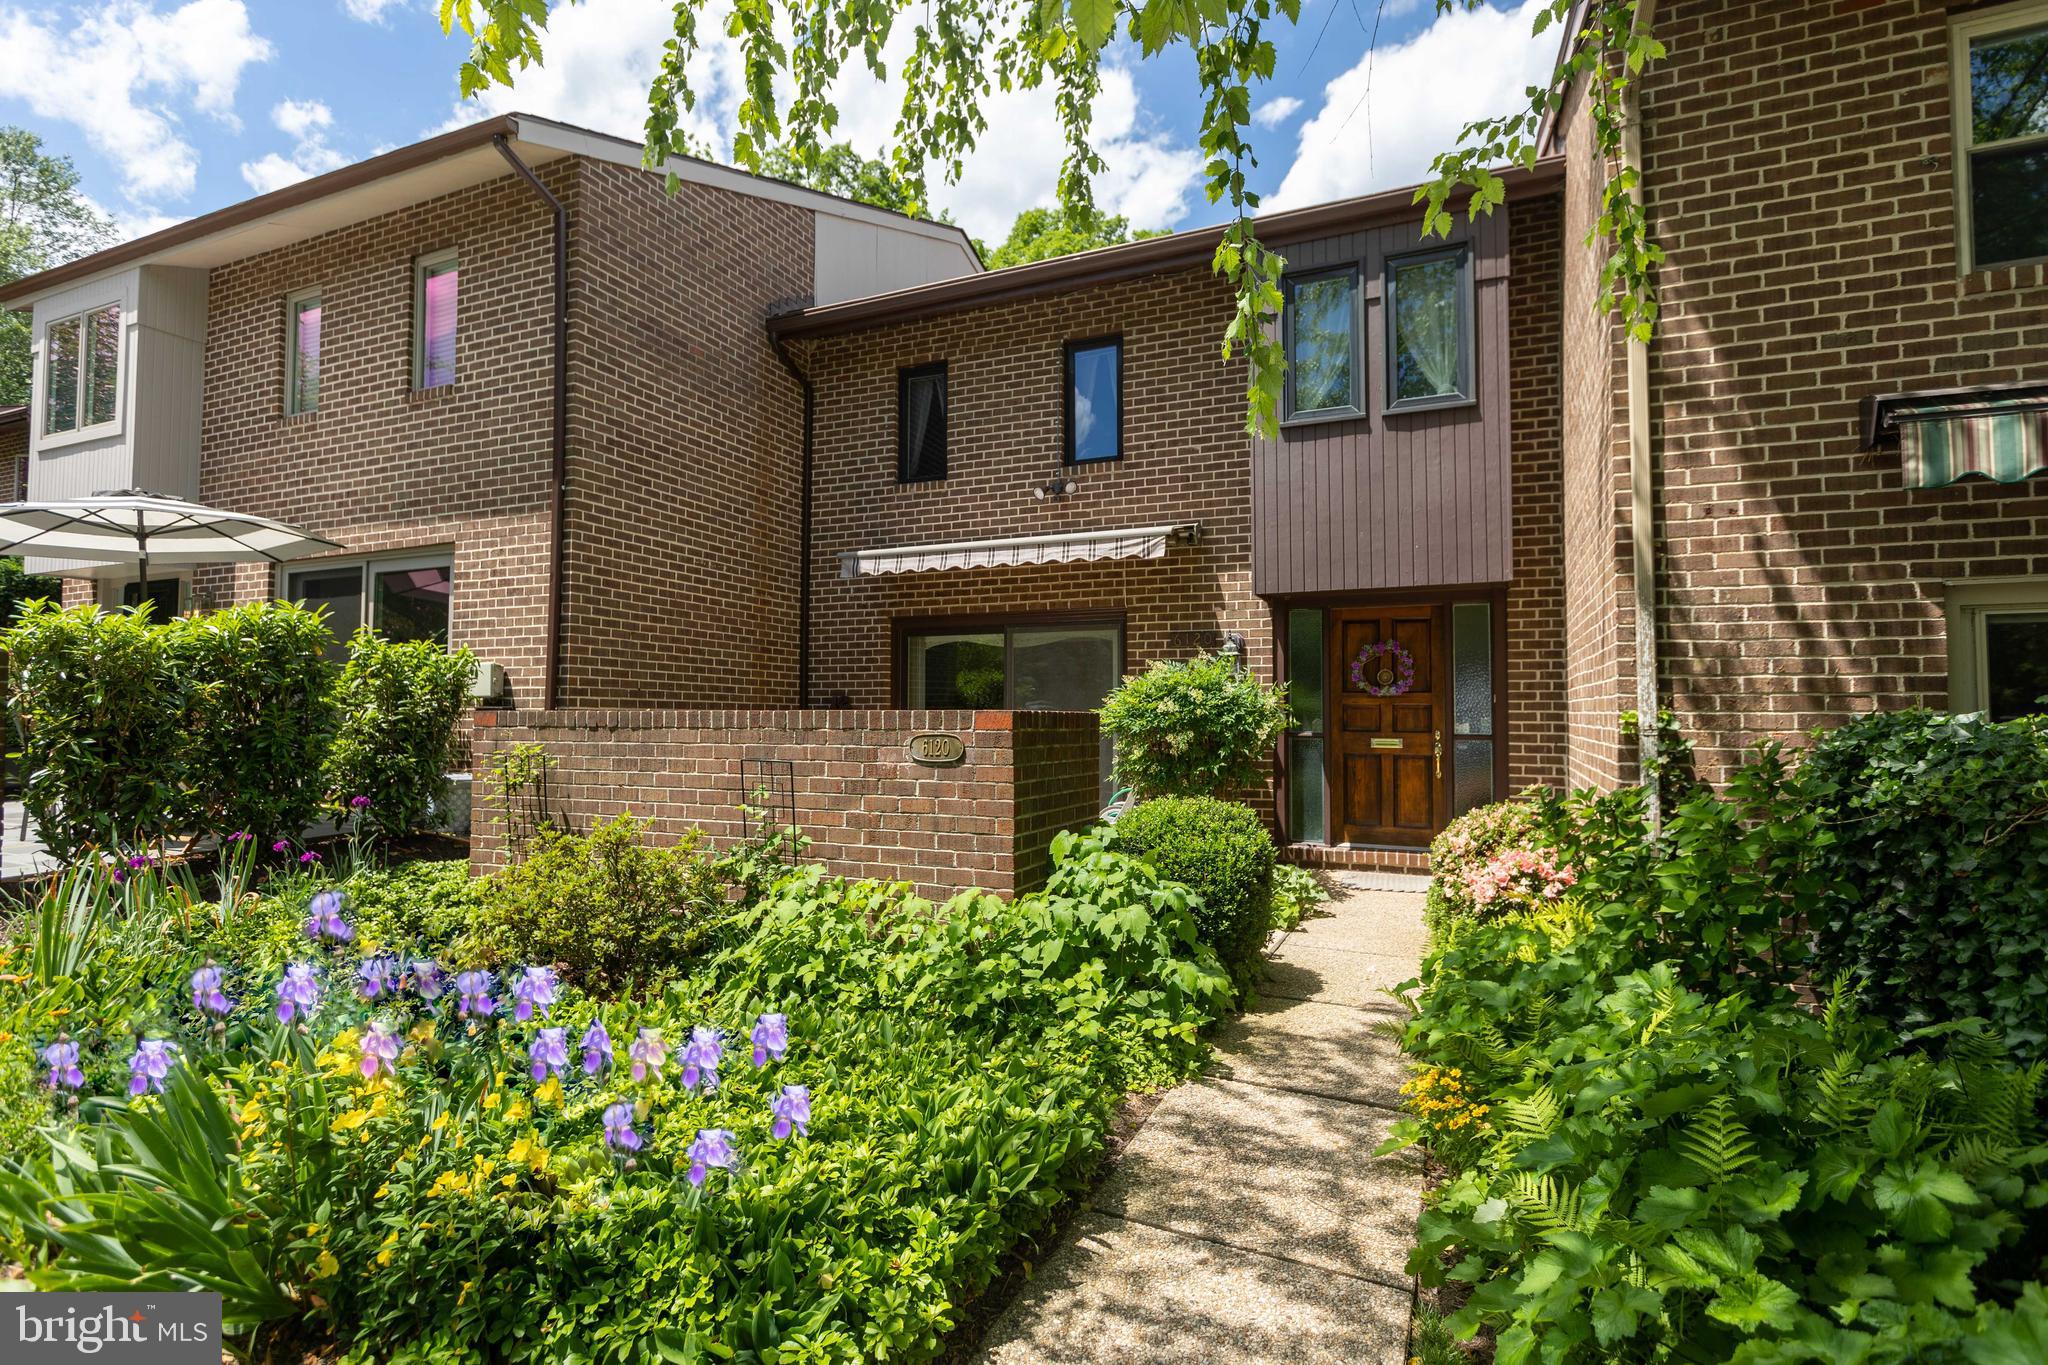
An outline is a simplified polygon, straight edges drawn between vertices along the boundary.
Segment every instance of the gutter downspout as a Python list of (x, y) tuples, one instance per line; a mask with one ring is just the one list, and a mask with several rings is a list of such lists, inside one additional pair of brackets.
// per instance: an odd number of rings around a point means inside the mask
[[(1631, 333), (1626, 344), (1626, 362), (1633, 588), (1634, 592), (1636, 699), (1640, 775), (1645, 789), (1647, 826), (1653, 840), (1660, 834), (1663, 814), (1659, 786), (1653, 779), (1659, 752), (1658, 719), (1658, 664), (1654, 543), (1654, 514), (1648, 342)], [(1648, 203), (1642, 141), (1638, 77), (1632, 77), (1623, 88), (1622, 157), (1624, 168), (1635, 172), (1635, 192), (1647, 217)], [(1649, 29), (1656, 0), (1638, 0), (1632, 27), (1637, 34)]]
[(812, 707), (811, 688), (812, 584), (815, 390), (811, 379), (796, 362), (783, 338), (771, 333), (770, 340), (778, 359), (800, 387), (803, 398), (803, 426), (801, 466), (798, 631), (798, 710), (808, 710)]
[(567, 219), (564, 205), (511, 149), (507, 137), (500, 133), (490, 140), (499, 153), (549, 207), (553, 216), (553, 291), (552, 460), (550, 480), (550, 541), (547, 586), (548, 605), (544, 650), (543, 707), (549, 711), (558, 708), (563, 606), (568, 426), (568, 316)]

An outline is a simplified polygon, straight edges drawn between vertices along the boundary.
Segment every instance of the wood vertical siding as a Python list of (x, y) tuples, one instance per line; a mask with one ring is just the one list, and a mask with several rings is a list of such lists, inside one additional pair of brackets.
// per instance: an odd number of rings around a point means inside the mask
[(1388, 257), (1441, 244), (1422, 240), (1417, 222), (1405, 222), (1279, 245), (1291, 273), (1354, 264), (1360, 268), (1364, 297), (1364, 355), (1368, 400), (1364, 417), (1284, 428), (1274, 437), (1252, 441), (1253, 592), (1269, 596), (1501, 583), (1511, 578), (1510, 437), (1508, 350), (1508, 206), (1471, 224), (1460, 221), (1451, 241), (1469, 243), (1473, 282), (1473, 376), (1476, 404), (1386, 415), (1385, 265)]

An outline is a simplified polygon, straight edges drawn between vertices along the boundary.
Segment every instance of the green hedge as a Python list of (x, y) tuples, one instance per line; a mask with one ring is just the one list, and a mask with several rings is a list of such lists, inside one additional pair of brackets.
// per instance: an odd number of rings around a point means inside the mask
[(1264, 687), (1234, 656), (1221, 654), (1182, 661), (1156, 661), (1147, 672), (1124, 679), (1099, 712), (1102, 731), (1114, 741), (1116, 778), (1143, 796), (1213, 796), (1257, 785), (1290, 715), (1285, 689)]
[(365, 796), (370, 804), (357, 818), (376, 835), (396, 836), (427, 827), (446, 792), (446, 776), (457, 760), (457, 726), (468, 705), (475, 660), (467, 649), (451, 651), (432, 641), (393, 642), (365, 625), (350, 641), (350, 657), (334, 692), (343, 718), (326, 760), (327, 785), (339, 807)]
[(1271, 836), (1255, 812), (1242, 805), (1207, 797), (1165, 797), (1140, 803), (1124, 814), (1114, 827), (1112, 846), (1144, 860), (1162, 876), (1193, 889), (1201, 899), (1193, 914), (1201, 937), (1238, 976), (1245, 977), (1270, 928), (1271, 890), (1277, 855)]

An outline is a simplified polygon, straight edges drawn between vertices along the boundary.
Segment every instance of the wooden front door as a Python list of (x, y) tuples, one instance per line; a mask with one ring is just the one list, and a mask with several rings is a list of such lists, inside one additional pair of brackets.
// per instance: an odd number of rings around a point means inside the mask
[[(1334, 802), (1332, 841), (1361, 844), (1426, 845), (1444, 824), (1446, 787), (1442, 781), (1446, 699), (1441, 662), (1445, 612), (1442, 606), (1340, 608), (1331, 611), (1331, 668), (1327, 695), (1336, 699), (1331, 734), (1334, 752), (1331, 789)], [(1402, 668), (1412, 663), (1412, 679), (1398, 695), (1374, 696), (1367, 688), (1400, 686)], [(1364, 652), (1391, 639), (1406, 654)]]

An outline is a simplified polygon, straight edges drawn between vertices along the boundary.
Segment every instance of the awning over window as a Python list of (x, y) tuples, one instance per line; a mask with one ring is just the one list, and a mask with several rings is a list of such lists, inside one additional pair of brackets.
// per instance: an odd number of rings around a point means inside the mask
[(1172, 543), (1192, 544), (1200, 540), (1200, 523), (1180, 524), (883, 548), (842, 553), (842, 578), (948, 569), (967, 569), (1119, 559), (1155, 559), (1163, 557)]
[(1904, 478), (1908, 487), (1936, 488), (1975, 475), (2006, 483), (2018, 482), (2048, 468), (2048, 396), (1975, 402), (1903, 407), (1894, 415), (1899, 434)]

